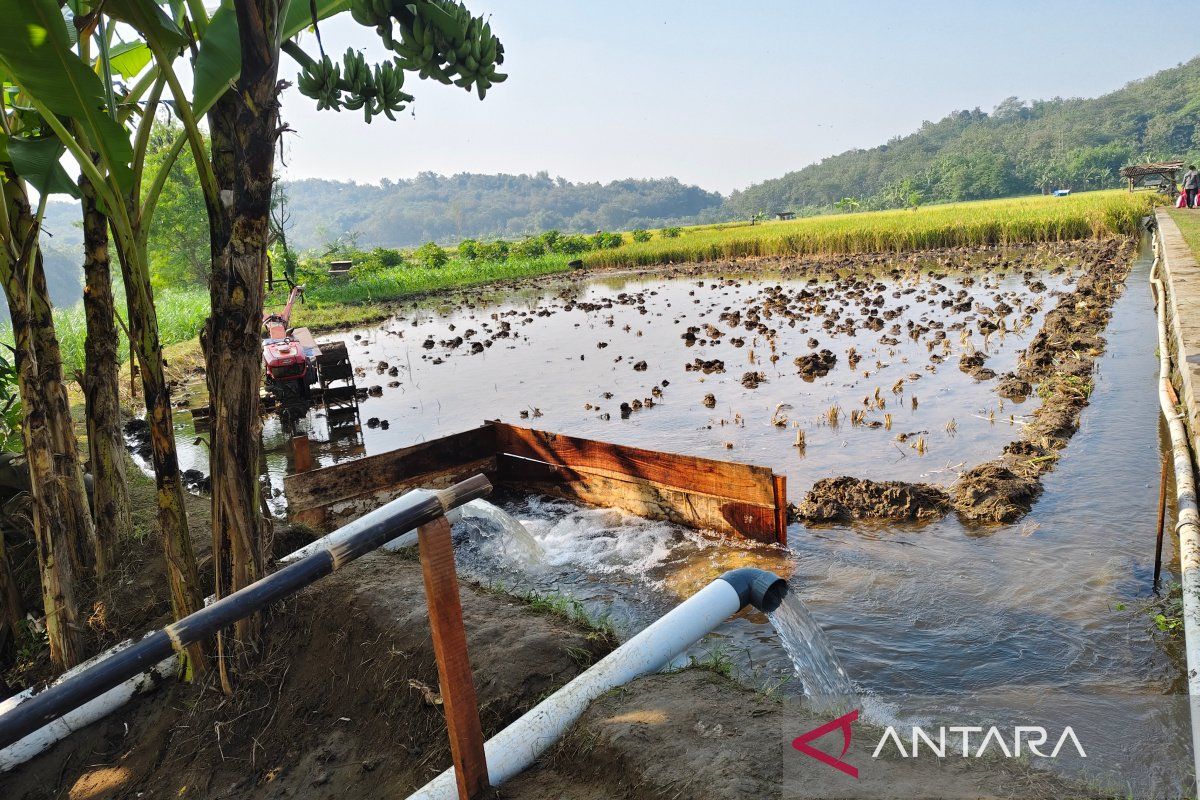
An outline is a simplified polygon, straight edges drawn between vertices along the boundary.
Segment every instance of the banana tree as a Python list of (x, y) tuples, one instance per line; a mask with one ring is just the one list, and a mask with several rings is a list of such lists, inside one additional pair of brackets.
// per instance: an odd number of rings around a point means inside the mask
[[(62, 370), (37, 239), (47, 197), (56, 192), (74, 193), (74, 186), (58, 163), (64, 149), (54, 138), (41, 135), (38, 116), (12, 107), (23, 100), (17, 92), (0, 81), (0, 280), (8, 305), (13, 333), (17, 386), (23, 407), (22, 436), (30, 480), (33, 524), (51, 662), (60, 669), (74, 665), (84, 657), (76, 583), (88, 566), (87, 552), (91, 531), (69, 411), (63, 389)], [(13, 616), (14, 587), (10, 586), (0, 598), (0, 616), (10, 622)], [(36, 212), (30, 205), (27, 180), (41, 197)], [(59, 440), (65, 435), (70, 452), (64, 452)]]
[[(456, 3), (427, 0), (413, 2), (325, 0), (250, 0), (237, 3), (224, 2), (209, 19), (199, 4), (189, 4), (190, 29), (201, 32), (194, 73), (193, 114), (207, 113), (212, 144), (212, 166), (218, 192), (207, 196), (212, 258), (210, 293), (212, 312), (203, 336), (213, 425), (210, 439), (213, 495), (213, 546), (217, 596), (238, 590), (263, 575), (268, 527), (261, 505), (258, 469), (261, 450), (259, 404), (261, 353), (259, 341), (269, 243), (274, 154), (281, 131), (278, 96), (281, 47), (301, 64), (300, 88), (323, 108), (362, 110), (367, 123), (377, 114), (391, 118), (414, 98), (402, 91), (405, 70), (485, 94), (488, 87), (505, 79), (495, 71), (504, 51), (486, 23)], [(302, 30), (346, 9), (376, 32), (399, 57), (371, 68), (352, 48), (337, 66), (321, 51), (319, 59), (307, 55), (294, 40)], [(257, 630), (256, 619), (240, 622), (233, 633), (237, 649), (253, 640)], [(218, 638), (219, 653), (225, 654), (224, 638)], [(201, 158), (198, 142), (192, 142), (194, 153)], [(229, 660), (221, 658), (222, 678)]]
[[(70, 152), (108, 219), (123, 274), (127, 297), (129, 336), (140, 367), (156, 477), (158, 520), (168, 574), (173, 612), (178, 618), (200, 608), (203, 596), (189, 536), (173, 430), (169, 391), (165, 376), (145, 243), (153, 206), (154, 192), (143, 202), (141, 192), (144, 145), (164, 85), (174, 79), (173, 73), (145, 75), (130, 91), (124, 115), (115, 114), (112, 88), (73, 49), (72, 33), (54, 0), (0, 0), (0, 66), (44, 124)], [(157, 6), (119, 0), (109, 0), (103, 8), (113, 19), (135, 19), (178, 52), (188, 40)], [(94, 13), (75, 20), (79, 31), (104, 30), (104, 18)], [(139, 96), (148, 98), (135, 126), (134, 109)], [(194, 648), (189, 662), (202, 669), (199, 650)], [(166, 178), (159, 174), (152, 179), (157, 183)]]

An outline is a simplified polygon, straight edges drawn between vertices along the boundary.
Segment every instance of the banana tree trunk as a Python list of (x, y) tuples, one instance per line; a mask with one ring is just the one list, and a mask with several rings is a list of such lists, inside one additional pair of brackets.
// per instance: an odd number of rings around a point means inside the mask
[[(75, 595), (76, 574), (73, 568), (71, 553), (79, 549), (74, 542), (80, 531), (70, 526), (70, 512), (63, 501), (65, 486), (56, 467), (56, 447), (49, 418), (53, 411), (43, 387), (34, 332), (32, 307), (27, 270), (32, 268), (36, 260), (26, 253), (20, 264), (6, 248), (0, 255), (0, 281), (3, 285), (10, 313), (20, 396), (23, 408), (23, 435), (30, 480), (30, 495), (33, 502), (34, 530), (51, 661), (56, 668), (63, 669), (77, 664), (84, 656), (82, 631), (78, 623), (78, 608)], [(3, 200), (7, 205), (13, 243), (29, 243), (36, 237), (35, 222), (31, 214), (23, 186), (6, 174), (3, 185)]]
[[(263, 576), (269, 524), (262, 512), (260, 476), (261, 424), (259, 393), (262, 375), (261, 334), (275, 147), (278, 135), (279, 0), (257, 0), (237, 4), (242, 70), (235, 87), (223, 95), (209, 112), (213, 168), (220, 196), (209, 208), (212, 263), (210, 290), (212, 312), (204, 336), (211, 414), (212, 521), (216, 595), (222, 598)], [(234, 631), (235, 653), (255, 639), (261, 622), (254, 616), (237, 623)], [(229, 650), (219, 636), (219, 654)]]
[[(143, 391), (156, 485), (158, 523), (169, 580), (172, 610), (175, 619), (179, 619), (202, 608), (204, 594), (200, 585), (198, 570), (189, 532), (173, 427), (173, 419), (147, 259), (145, 251), (117, 238), (116, 245), (125, 285), (130, 339), (137, 358)], [(192, 645), (187, 651), (189, 667), (197, 673), (205, 672), (206, 666), (200, 645)]]
[(81, 382), (85, 397), (88, 444), (93, 482), (94, 557), (98, 576), (103, 577), (116, 561), (122, 535), (128, 533), (132, 528), (120, 416), (118, 334), (115, 319), (115, 307), (112, 289), (107, 216), (99, 209), (94, 188), (86, 177), (80, 176), (79, 183), (83, 199), (84, 265), (84, 310), (86, 322), (85, 367)]
[[(64, 524), (77, 533), (72, 538), (72, 556), (77, 576), (82, 577), (102, 566), (95, 563), (94, 555), (100, 550), (87, 497), (78, 443), (64, 379), (60, 348), (55, 329), (41, 254), (38, 250), (29, 266), (31, 272), (29, 284), (30, 323), (46, 410), (46, 422), (54, 447), (54, 462), (60, 496), (60, 512)], [(109, 565), (105, 563), (102, 568), (106, 571)]]
[[(3, 533), (0, 531), (0, 660), (3, 660), (6, 653), (19, 634), (19, 625), (25, 612), (20, 591), (14, 579)], [(5, 689), (0, 680), (0, 692)]]

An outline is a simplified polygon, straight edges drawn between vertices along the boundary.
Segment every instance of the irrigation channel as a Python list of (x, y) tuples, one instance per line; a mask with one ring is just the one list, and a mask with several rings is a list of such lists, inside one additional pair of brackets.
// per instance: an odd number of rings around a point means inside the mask
[[(985, 352), (987, 369), (1010, 371), (1059, 293), (1069, 291), (1079, 269), (1069, 246), (979, 254), (983, 269), (961, 271), (909, 259), (824, 273), (728, 265), (540, 281), (525, 286), (473, 291), (413, 304), (382, 325), (345, 334), (362, 386), (378, 386), (362, 404), (363, 451), (372, 454), (457, 431), (490, 417), (624, 444), (761, 464), (788, 475), (789, 495), (797, 502), (818, 478), (840, 475), (950, 485), (961, 471), (996, 456), (1039, 401), (1035, 394), (1019, 404), (998, 397), (995, 378), (958, 369), (962, 352)], [(712, 539), (665, 523), (538, 498), (495, 499), (531, 536), (518, 542), (494, 519), (469, 518), (455, 527), (461, 574), (517, 592), (565, 593), (628, 637), (728, 568), (752, 564), (786, 577), (836, 651), (868, 718), (882, 724), (1074, 726), (1086, 745), (1087, 759), (1059, 758), (1050, 767), (1135, 796), (1180, 796), (1190, 790), (1190, 742), (1182, 648), (1154, 629), (1151, 584), (1158, 477), (1165, 440), (1156, 401), (1156, 322), (1147, 279), (1152, 257), (1144, 241), (1123, 295), (1117, 300), (1083, 420), (1030, 514), (1010, 525), (971, 527), (952, 514), (924, 524), (791, 525), (787, 549)], [(696, 658), (725, 660), (747, 684), (801, 693), (791, 660), (765, 616), (751, 611), (726, 625), (692, 652)], [(267, 469), (276, 485), (286, 468), (286, 434), (277, 419), (266, 428)], [(792, 359), (827, 348), (837, 356), (828, 374), (800, 378)], [(839, 299), (858, 291), (888, 315), (883, 329), (864, 328), (857, 299), (844, 308)], [(1001, 303), (1014, 308), (1004, 331), (982, 336), (977, 323)], [(763, 311), (778, 297), (809, 303), (810, 312), (793, 320)], [(203, 449), (185, 447), (183, 465), (205, 469)], [(1176, 542), (1166, 547), (1165, 584), (1176, 577)], [(315, 414), (302, 424), (320, 441), (323, 421)], [(758, 316), (775, 334), (745, 328), (747, 316)], [(318, 450), (322, 465), (344, 457)], [(852, 370), (846, 359), (851, 347), (861, 358)], [(181, 419), (181, 445), (194, 435)], [(725, 371), (703, 369), (717, 359)]]

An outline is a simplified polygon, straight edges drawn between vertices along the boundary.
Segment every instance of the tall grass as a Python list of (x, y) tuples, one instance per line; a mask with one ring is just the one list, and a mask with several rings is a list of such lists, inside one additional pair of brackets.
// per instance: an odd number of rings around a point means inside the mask
[[(206, 287), (185, 287), (156, 292), (156, 307), (159, 325), (160, 340), (164, 346), (191, 340), (198, 335), (209, 313), (209, 295)], [(82, 302), (67, 308), (55, 308), (53, 313), (56, 333), (59, 341), (64, 370), (69, 379), (83, 370), (86, 323)], [(114, 289), (120, 317), (124, 321), (128, 320), (123, 288), (118, 284)], [(124, 330), (119, 329), (119, 353), (122, 363), (128, 359), (129, 345)], [(0, 323), (0, 342), (11, 346), (14, 342), (10, 323)]]
[(684, 228), (680, 237), (627, 244), (619, 249), (588, 252), (582, 256), (586, 267), (616, 267), (717, 260), (757, 256), (792, 256), (839, 253), (894, 252), (932, 248), (1072, 240), (1084, 238), (1136, 234), (1139, 221), (1153, 206), (1155, 195), (1117, 190), (1058, 197), (1032, 197), (927, 206), (918, 209), (831, 215), (781, 222), (765, 222), (752, 226), (737, 224)]

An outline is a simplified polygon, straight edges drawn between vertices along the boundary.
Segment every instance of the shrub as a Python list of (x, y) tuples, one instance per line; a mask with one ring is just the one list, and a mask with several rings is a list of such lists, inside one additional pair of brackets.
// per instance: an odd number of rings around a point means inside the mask
[(592, 241), (588, 237), (581, 235), (570, 235), (561, 237), (557, 240), (554, 248), (555, 252), (568, 255), (574, 255), (593, 249)]
[(371, 251), (370, 256), (372, 259), (378, 262), (380, 266), (389, 268), (399, 266), (404, 263), (404, 257), (401, 251), (397, 249), (377, 247)]
[(547, 252), (552, 252), (556, 249), (556, 245), (562, 236), (560, 232), (552, 229), (541, 234), (540, 238)]
[(633, 241), (638, 242), (644, 242), (648, 241), (653, 237), (650, 231), (643, 229), (634, 229), (631, 234)]
[(417, 263), (426, 268), (439, 268), (444, 266), (449, 261), (449, 257), (445, 250), (435, 243), (431, 241), (422, 245), (414, 251), (413, 256)]
[(457, 252), (459, 256), (469, 261), (474, 261), (481, 258), (481, 245), (477, 240), (471, 239), (467, 239), (460, 242), (457, 247)]
[(544, 255), (546, 251), (546, 247), (541, 238), (537, 237), (530, 237), (514, 244), (511, 249), (511, 253), (516, 256), (526, 258), (536, 258)]
[(480, 260), (489, 261), (504, 261), (509, 255), (510, 247), (508, 242), (501, 240), (491, 242), (478, 244), (478, 256)]
[(675, 238), (679, 237), (682, 231), (681, 227), (677, 226), (671, 226), (662, 229), (660, 233), (661, 237), (666, 238)]
[(599, 231), (591, 237), (595, 249), (609, 249), (621, 246), (623, 239), (621, 234), (608, 232)]

